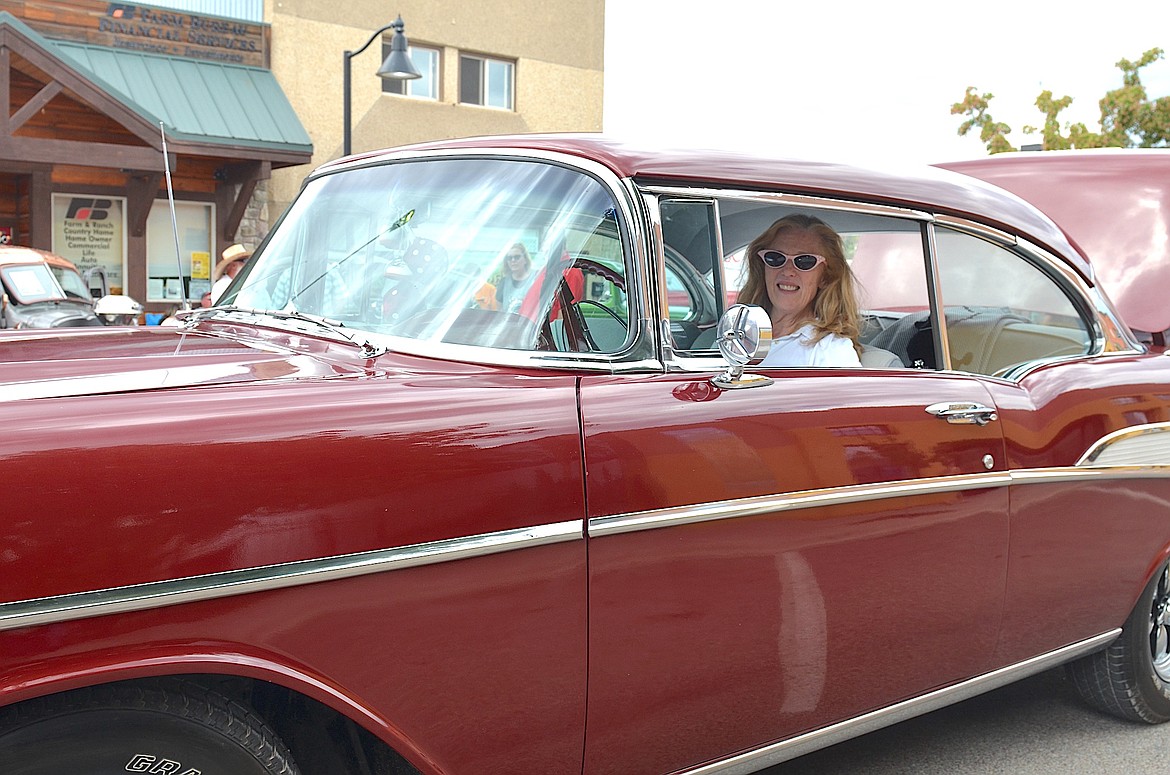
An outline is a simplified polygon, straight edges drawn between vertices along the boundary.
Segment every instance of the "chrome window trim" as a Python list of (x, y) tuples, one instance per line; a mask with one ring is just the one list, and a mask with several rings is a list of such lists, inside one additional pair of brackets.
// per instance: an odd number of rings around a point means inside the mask
[[(665, 278), (661, 276), (665, 269), (664, 244), (661, 234), (661, 218), (658, 204), (661, 199), (677, 199), (689, 201), (713, 203), (716, 211), (715, 225), (717, 245), (724, 255), (727, 251), (722, 232), (721, 200), (729, 199), (797, 207), (849, 212), (872, 216), (891, 217), (922, 223), (934, 222), (935, 216), (917, 209), (801, 194), (756, 191), (743, 189), (706, 187), (686, 187), (651, 184), (638, 188), (643, 193), (653, 226), (655, 241), (653, 253), (657, 264), (654, 273), (659, 284), (665, 283)], [(717, 351), (702, 352), (674, 350), (669, 341), (669, 317), (664, 293), (658, 303), (659, 324), (663, 330), (663, 344), (660, 351), (665, 368), (670, 372), (697, 374), (722, 372), (727, 366)]]
[[(1075, 269), (1050, 251), (1026, 239), (972, 221), (941, 215), (937, 219), (938, 225), (987, 239), (1029, 260), (1064, 284), (1066, 292), (1071, 292), (1082, 313), (1089, 316), (1092, 327), (1091, 334), (1094, 338), (1094, 346), (1088, 353), (1056, 359), (1060, 361), (1104, 354), (1113, 355), (1129, 355), (1146, 352), (1144, 348), (1132, 333), (1106, 298)], [(1054, 360), (1046, 360), (1012, 375), (1012, 381), (1017, 381), (1036, 367)], [(1100, 325), (1103, 318), (1110, 322), (1110, 326)]]
[(420, 357), (510, 367), (545, 369), (571, 368), (593, 373), (661, 372), (665, 369), (657, 357), (657, 324), (650, 312), (651, 298), (647, 279), (653, 248), (646, 231), (647, 215), (640, 191), (631, 181), (618, 178), (610, 168), (593, 160), (561, 152), (531, 149), (463, 148), (451, 149), (406, 150), (363, 156), (347, 162), (327, 164), (310, 174), (305, 182), (346, 171), (428, 159), (481, 159), (533, 161), (559, 165), (593, 177), (606, 189), (620, 210), (623, 244), (627, 251), (627, 292), (633, 338), (625, 350), (614, 353), (585, 353), (514, 350), (433, 342), (361, 332), (375, 343), (383, 343), (392, 351)]
[[(889, 216), (922, 221), (933, 221), (936, 217), (925, 211), (912, 208), (868, 203), (846, 199), (802, 194), (730, 188), (673, 186), (669, 185), (650, 184), (639, 186), (639, 191), (661, 197), (706, 200), (734, 199), (790, 206), (854, 212), (868, 215)], [(721, 250), (726, 248), (720, 241)]]
[(952, 372), (952, 368), (950, 352), (949, 335), (945, 312), (945, 298), (943, 293), (941, 274), (939, 269), (936, 230), (937, 221), (926, 224), (921, 237), (924, 260), (924, 275), (926, 280), (929, 318), (932, 330), (933, 345), (938, 362), (935, 371)]
[(151, 609), (313, 584), (465, 559), (583, 539), (583, 525), (580, 519), (563, 522), (365, 552), (228, 571), (0, 604), (0, 631)]
[(822, 728), (711, 763), (682, 771), (679, 775), (748, 775), (761, 769), (942, 708), (971, 698), (1106, 648), (1120, 635), (1121, 629), (1114, 629), (1052, 651), (922, 695)]

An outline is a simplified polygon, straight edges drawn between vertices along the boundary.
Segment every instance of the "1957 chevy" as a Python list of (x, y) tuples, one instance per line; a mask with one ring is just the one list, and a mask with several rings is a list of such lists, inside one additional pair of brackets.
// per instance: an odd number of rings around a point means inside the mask
[[(1170, 367), (1155, 312), (1115, 307), (1093, 264), (1142, 266), (1145, 249), (1098, 253), (1056, 214), (967, 174), (931, 168), (900, 175), (833, 164), (632, 148), (601, 136), (529, 136), (456, 140), (351, 157), (320, 167), (215, 308), (187, 312), (181, 326), (4, 332), (0, 337), (0, 754), (4, 773), (337, 773), (746, 773), (1062, 664), (1092, 705), (1144, 723), (1170, 720)], [(843, 235), (851, 268), (865, 289), (862, 367), (760, 369), (767, 333), (753, 307), (734, 306), (747, 244), (777, 218), (796, 212), (818, 216)], [(518, 309), (494, 304), (507, 251), (523, 245), (538, 275)], [(1094, 196), (1077, 169), (1130, 154), (1074, 155), (1044, 182), (1053, 202)], [(1168, 152), (1146, 152), (1141, 188), (1159, 220), (1164, 251)]]

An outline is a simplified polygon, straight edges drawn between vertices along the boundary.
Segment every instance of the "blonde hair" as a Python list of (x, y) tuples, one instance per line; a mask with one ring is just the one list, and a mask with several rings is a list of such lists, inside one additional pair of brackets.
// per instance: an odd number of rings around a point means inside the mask
[(813, 319), (808, 321), (816, 330), (813, 341), (818, 341), (831, 333), (851, 340), (858, 351), (861, 317), (854, 276), (846, 261), (841, 237), (821, 219), (805, 214), (795, 213), (777, 220), (746, 248), (744, 256), (749, 274), (737, 297), (737, 302), (761, 306), (771, 315), (772, 307), (766, 288), (764, 266), (757, 254), (785, 231), (802, 230), (816, 236), (822, 244), (821, 253), (826, 258), (822, 284), (813, 300)]
[[(505, 253), (505, 255), (513, 250), (517, 249), (523, 254), (525, 270), (526, 273), (532, 269), (533, 264), (531, 256), (526, 246), (521, 242), (516, 242), (511, 245)], [(507, 265), (505, 260), (505, 266)]]

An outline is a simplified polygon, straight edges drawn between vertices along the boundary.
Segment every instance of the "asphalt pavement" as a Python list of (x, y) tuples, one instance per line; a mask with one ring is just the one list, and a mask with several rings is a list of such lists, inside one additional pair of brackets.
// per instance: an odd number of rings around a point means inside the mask
[(822, 775), (833, 773), (863, 775), (1065, 775), (1085, 773), (1095, 775), (1164, 775), (1170, 771), (1170, 724), (1151, 726), (1132, 723), (1099, 713), (1083, 704), (1059, 668), (939, 711), (910, 720), (761, 771), (762, 775)]

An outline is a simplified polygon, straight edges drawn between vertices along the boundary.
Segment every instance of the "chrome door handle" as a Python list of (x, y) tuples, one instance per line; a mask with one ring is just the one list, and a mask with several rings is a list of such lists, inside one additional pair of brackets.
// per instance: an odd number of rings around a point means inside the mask
[(925, 411), (952, 424), (968, 424), (985, 425), (999, 418), (995, 409), (973, 402), (941, 402), (926, 407)]

